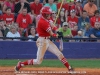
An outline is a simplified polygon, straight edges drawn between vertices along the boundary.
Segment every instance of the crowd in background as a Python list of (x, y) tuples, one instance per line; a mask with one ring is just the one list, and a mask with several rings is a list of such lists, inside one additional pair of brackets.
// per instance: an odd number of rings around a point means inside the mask
[[(36, 31), (36, 27), (37, 29), (38, 22), (41, 16), (41, 8), (44, 6), (50, 6), (52, 10), (51, 18), (50, 22), (51, 24), (51, 19), (53, 23), (54, 23), (57, 16), (58, 11), (61, 5), (62, 0), (0, 0), (0, 37), (28, 37), (33, 38), (38, 37), (38, 33)], [(62, 7), (60, 11), (59, 17), (57, 19), (55, 26), (57, 26), (58, 30), (63, 33), (64, 38), (100, 38), (100, 13), (95, 3), (94, 4), (95, 0), (64, 0)], [(27, 40), (30, 41), (35, 41), (36, 39), (35, 40), (31, 39)], [(17, 41), (19, 39), (13, 39), (13, 40)], [(4, 40), (5, 39), (0, 39), (0, 40)], [(7, 40), (11, 40), (12, 39), (7, 39)]]

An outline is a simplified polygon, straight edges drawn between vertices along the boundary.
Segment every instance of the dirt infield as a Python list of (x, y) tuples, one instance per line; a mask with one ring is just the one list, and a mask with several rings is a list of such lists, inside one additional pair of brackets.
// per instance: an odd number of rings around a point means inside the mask
[[(14, 69), (14, 67), (0, 67), (0, 75), (70, 75), (72, 74), (69, 74), (66, 68), (53, 68), (49, 67), (37, 68), (32, 67), (34, 68), (25, 67), (27, 68), (20, 68), (22, 69), (18, 72), (15, 72)], [(76, 68), (74, 74), (73, 75), (100, 75), (100, 69), (96, 69), (84, 68)]]

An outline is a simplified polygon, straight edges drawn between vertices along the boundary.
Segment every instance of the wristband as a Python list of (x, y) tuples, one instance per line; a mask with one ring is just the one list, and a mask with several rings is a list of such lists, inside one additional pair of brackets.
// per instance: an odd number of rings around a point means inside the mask
[(51, 36), (56, 37), (57, 37), (57, 33), (56, 35), (55, 33)]

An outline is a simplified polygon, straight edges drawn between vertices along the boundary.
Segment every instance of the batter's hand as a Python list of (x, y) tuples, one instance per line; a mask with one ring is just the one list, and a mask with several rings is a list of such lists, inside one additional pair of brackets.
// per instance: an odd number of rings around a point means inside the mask
[(58, 39), (63, 38), (63, 33), (58, 31), (57, 34), (58, 32), (58, 38), (60, 38)]

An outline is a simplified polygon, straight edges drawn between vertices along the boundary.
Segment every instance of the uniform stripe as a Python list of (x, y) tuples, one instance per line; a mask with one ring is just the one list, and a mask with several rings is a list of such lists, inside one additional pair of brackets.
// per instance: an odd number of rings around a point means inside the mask
[(50, 27), (45, 31), (49, 32), (51, 29), (51, 27)]
[(65, 59), (64, 57), (61, 61), (63, 62), (63, 64), (67, 63), (66, 57)]

